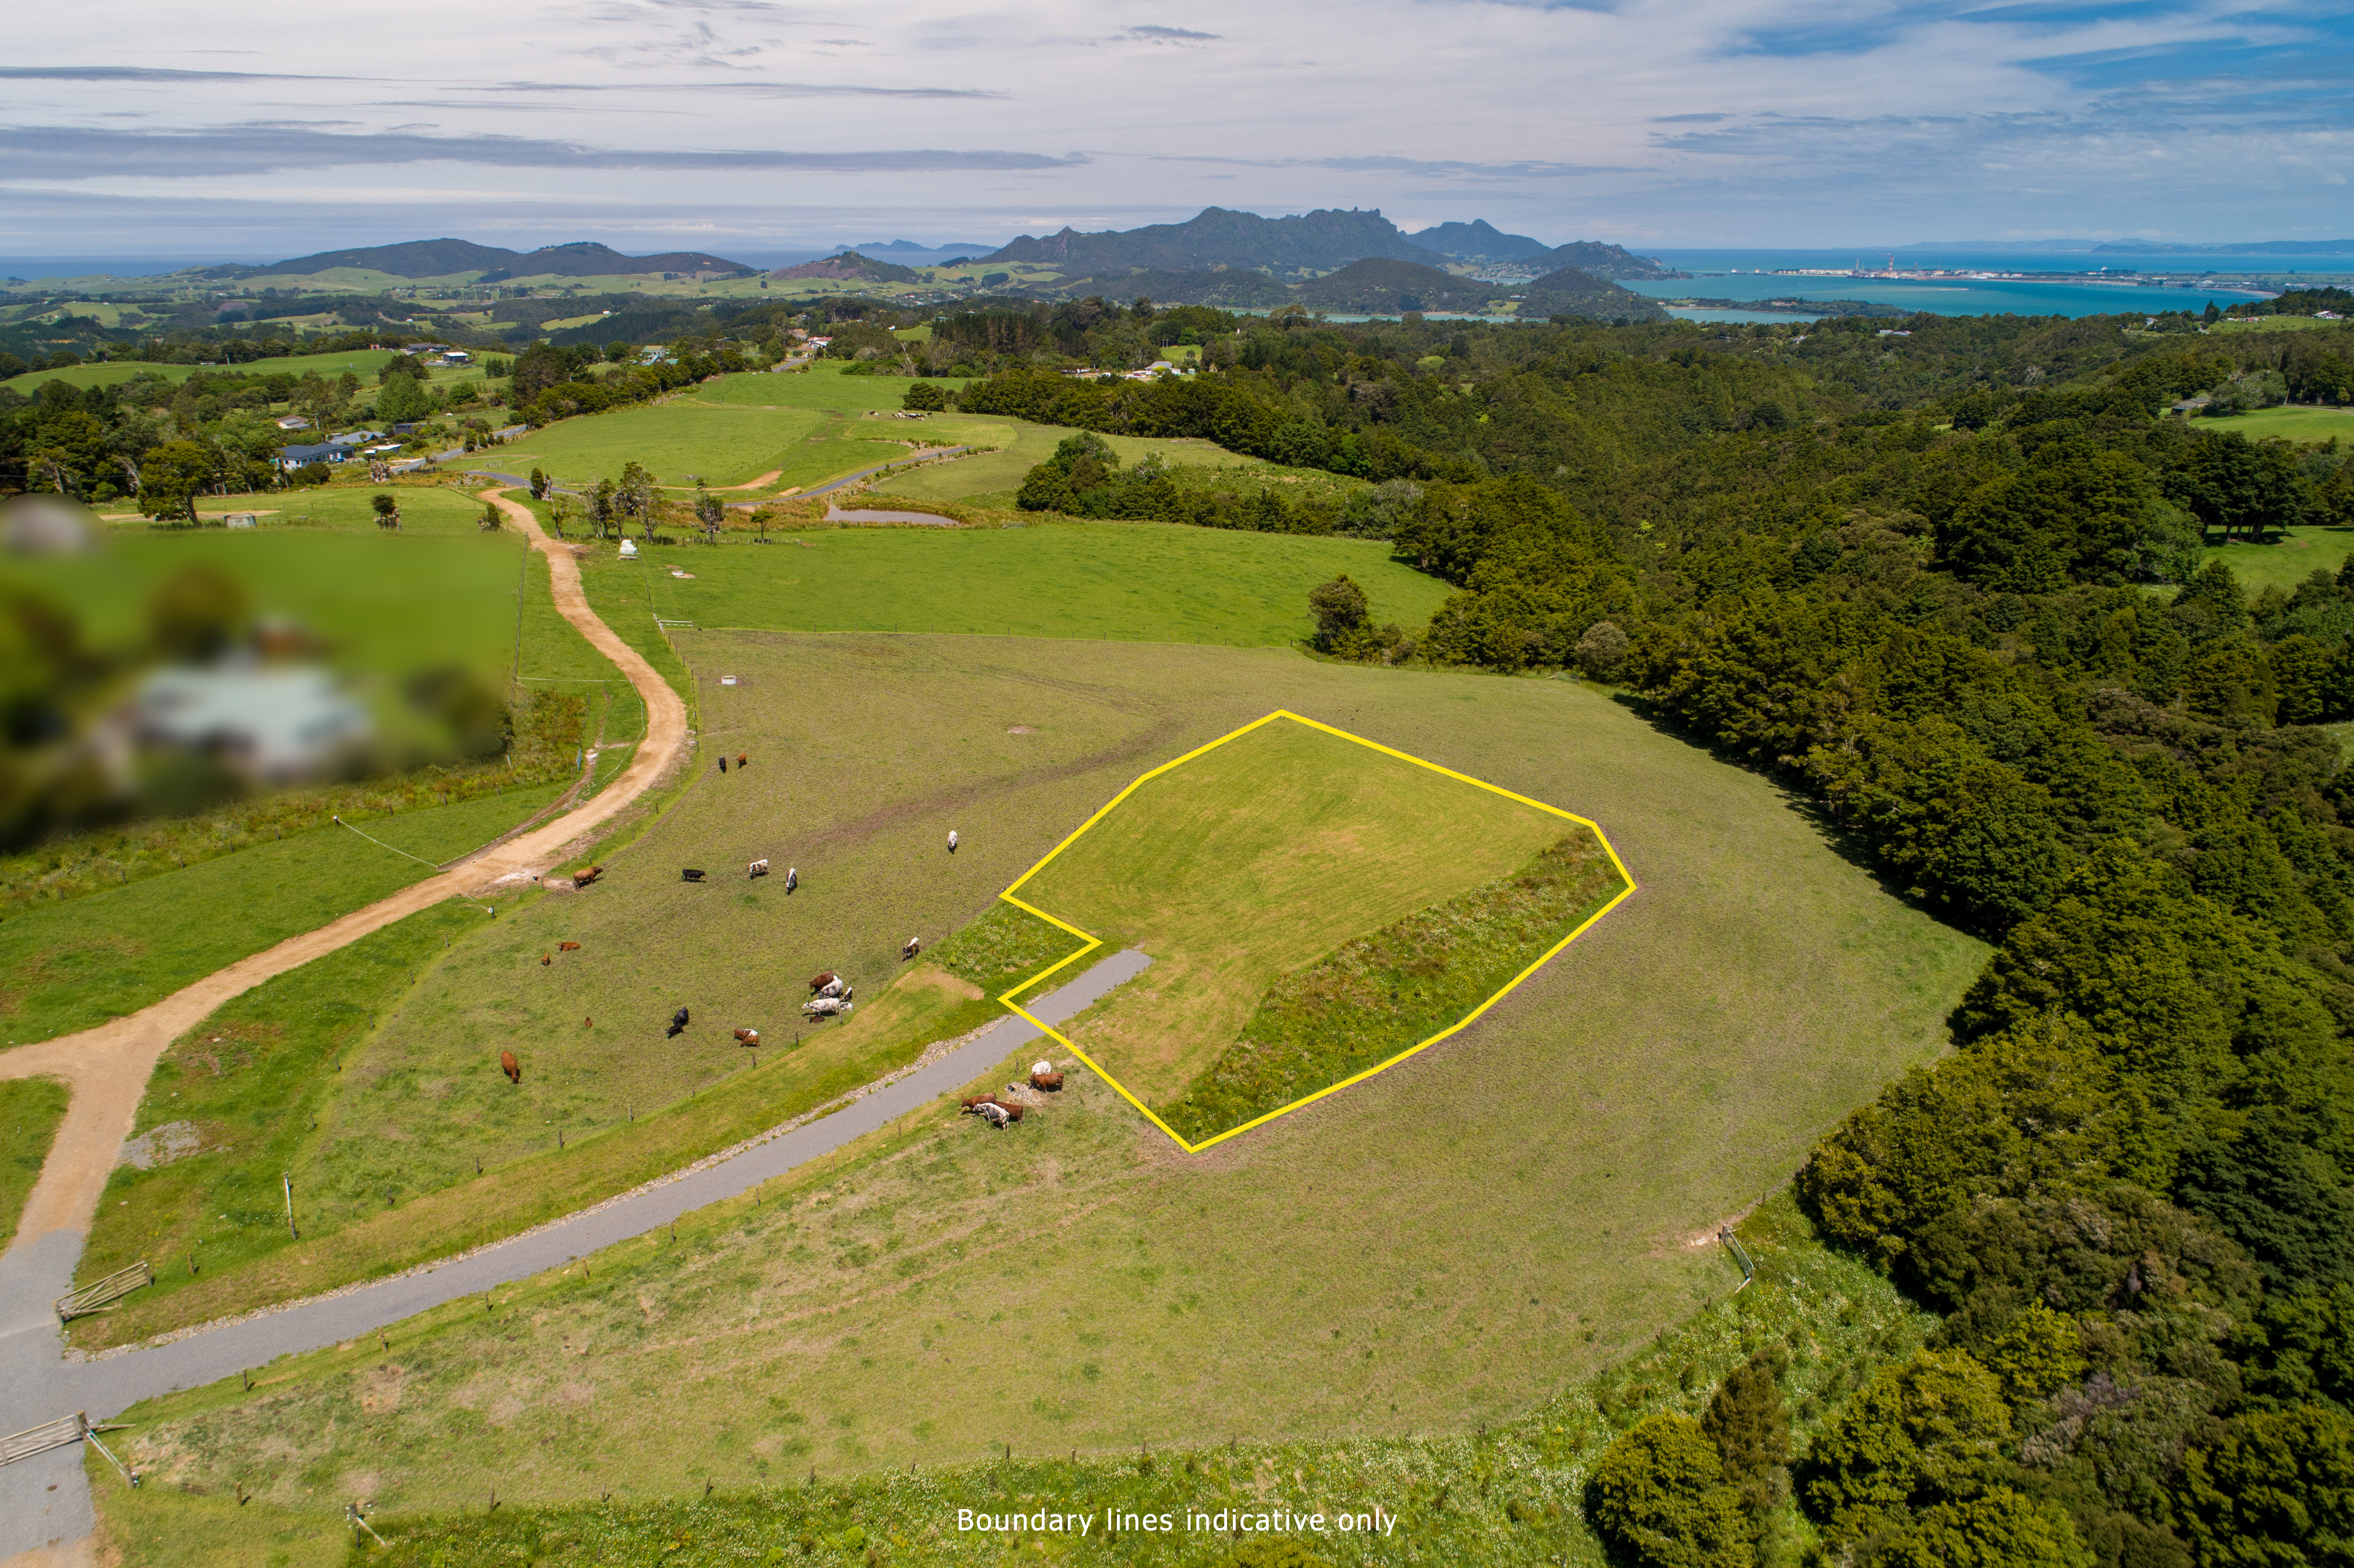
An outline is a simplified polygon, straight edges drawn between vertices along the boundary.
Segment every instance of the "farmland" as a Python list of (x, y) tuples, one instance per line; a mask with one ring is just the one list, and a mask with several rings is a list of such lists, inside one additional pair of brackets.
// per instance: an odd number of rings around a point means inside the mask
[[(749, 1485), (819, 1465), (833, 1474), (971, 1459), (1004, 1442), (1025, 1453), (1224, 1441), (1393, 1440), (1525, 1413), (1724, 1292), (1726, 1264), (1693, 1242), (1779, 1180), (1819, 1130), (1888, 1076), (1928, 1056), (1984, 949), (1882, 893), (1754, 776), (1727, 768), (1574, 683), (1328, 665), (1286, 651), (991, 639), (687, 632), (677, 639), (701, 701), (703, 735), (754, 765), (700, 780), (612, 862), (609, 886), (532, 904), (427, 963), (355, 1055), (321, 1127), (364, 1103), (355, 1084), (477, 1027), (510, 1029), (546, 1058), (585, 1013), (638, 1033), (652, 1066), (580, 1062), (551, 1095), (649, 1071), (716, 1119), (772, 1069), (726, 1071), (732, 1047), (696, 1032), (665, 1047), (655, 1026), (679, 1002), (701, 1019), (770, 1021), (806, 968), (826, 962), (870, 987), (893, 974), (901, 938), (956, 927), (1136, 774), (1280, 705), (1537, 799), (1575, 802), (1604, 819), (1644, 890), (1469, 1030), (1384, 1075), (1202, 1156), (1185, 1158), (1083, 1071), (1058, 1103), (1002, 1136), (930, 1110), (692, 1222), (532, 1283), (493, 1320), (451, 1308), (392, 1331), (390, 1351), (323, 1351), (264, 1372), (254, 1391), (204, 1389), (134, 1410), (135, 1443), (162, 1487), (244, 1488), (258, 1508), (316, 1516), (363, 1492), (389, 1510), (456, 1508), (493, 1472), (509, 1504)], [(791, 859), (811, 901), (675, 880), (677, 864), (734, 865), (758, 853)], [(975, 1398), (942, 1400), (941, 1381), (1036, 1344), (1055, 1351)], [(507, 1168), (514, 1182), (560, 1180), (568, 1153), (546, 1148)], [(406, 1132), (398, 1074), (379, 1073), (368, 1116)], [(585, 943), (570, 968), (535, 962), (559, 932)], [(134, 1307), (110, 1335), (164, 1326)], [(1202, 1358), (1204, 1343), (1250, 1344), (1251, 1356)], [(815, 692), (833, 722), (800, 723)]]
[(2252, 596), (2274, 586), (2289, 591), (2317, 569), (2335, 575), (2354, 549), (2354, 531), (2327, 527), (2292, 527), (2270, 531), (2262, 543), (2239, 542), (2208, 546), (2202, 553), (2202, 560), (2221, 560), (2230, 567), (2243, 588)]
[[(2307, 406), (2281, 406), (2224, 418), (2197, 419), (2196, 429), (2210, 431), (2235, 431), (2252, 440), (2281, 440), (2301, 444), (2330, 441), (2354, 442), (2354, 408), (2334, 408)], [(2286, 321), (2296, 318), (2268, 318)]]
[[(28, 396), (48, 381), (61, 381), (77, 387), (120, 385), (143, 374), (154, 374), (176, 383), (196, 374), (261, 375), (289, 374), (299, 376), (312, 371), (330, 379), (348, 370), (365, 381), (374, 377), (396, 355), (391, 349), (362, 349), (334, 353), (279, 357), (231, 365), (204, 366), (124, 360), (27, 372), (0, 383), (7, 388)], [(435, 380), (454, 379), (465, 373), (444, 370), (438, 373)]]
[(1272, 982), (1343, 944), (1518, 868), (1545, 846), (1585, 830), (1539, 809), (1286, 718), (1244, 733), (1142, 783), (1014, 891), (1023, 901), (1116, 947), (1138, 947), (1154, 956), (1155, 966), (1065, 1030), (1074, 1043), (1146, 1105), (1163, 1114), (1235, 1041)]
[(642, 651), (660, 648), (654, 617), (711, 628), (826, 631), (944, 631), (1254, 646), (1294, 644), (1313, 631), (1304, 596), (1316, 585), (1345, 571), (1366, 589), (1375, 618), (1417, 626), (1444, 600), (1446, 586), (1391, 559), (1386, 545), (1332, 537), (1250, 535), (1163, 524), (1042, 521), (1026, 527), (1000, 529), (838, 529), (772, 534), (766, 547), (731, 537), (716, 548), (688, 545), (656, 548), (636, 562), (620, 561), (610, 546), (594, 550), (580, 563), (589, 599), (608, 623)]

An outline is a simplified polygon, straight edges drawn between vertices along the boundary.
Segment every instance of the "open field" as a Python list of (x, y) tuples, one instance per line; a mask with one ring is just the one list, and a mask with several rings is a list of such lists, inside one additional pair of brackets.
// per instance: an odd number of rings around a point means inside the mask
[(2222, 559), (2231, 567), (2244, 589), (2252, 596), (2271, 586), (2291, 590), (2316, 569), (2336, 573), (2354, 548), (2354, 531), (2326, 527), (2296, 527), (2276, 531), (2260, 545), (2239, 542), (2208, 547), (2201, 552), (2201, 561)]
[(1064, 1028), (1074, 1044), (1146, 1106), (1163, 1115), (1233, 1045), (1275, 981), (1346, 943), (1519, 868), (1543, 848), (1585, 830), (1562, 817), (1286, 718), (1277, 718), (1143, 782), (1014, 890), (1012, 895), (1117, 948), (1138, 947), (1155, 958), (1152, 969)]
[(136, 1010), (235, 960), (356, 909), (431, 874), (432, 864), (452, 859), (531, 817), (567, 788), (557, 783), (530, 786), (457, 804), (363, 822), (365, 831), (407, 855), (369, 843), (344, 829), (327, 826), (67, 902), (11, 914), (0, 927), (0, 1045), (14, 1045), (85, 1029)]
[[(580, 562), (588, 595), (608, 624), (642, 651), (652, 644), (655, 616), (715, 628), (836, 631), (938, 631), (1258, 646), (1295, 644), (1313, 633), (1305, 599), (1313, 587), (1344, 571), (1364, 588), (1375, 620), (1421, 626), (1443, 602), (1447, 586), (1392, 559), (1386, 544), (1320, 536), (1260, 535), (1165, 524), (1043, 521), (1026, 527), (1000, 529), (848, 528), (772, 535), (766, 547), (734, 535), (716, 547), (685, 545), (652, 549), (641, 561), (622, 562), (610, 543), (595, 548)], [(916, 474), (893, 479), (895, 494)]]
[[(385, 485), (366, 482), (364, 466), (352, 478), (324, 485), (283, 491), (201, 497), (196, 506), (200, 517), (209, 523), (234, 514), (253, 514), (262, 532), (289, 527), (333, 529), (373, 535), (392, 531), (378, 529), (371, 503), (374, 493), (395, 494), (401, 511), (400, 535), (449, 534), (476, 535), (484, 506), (473, 489), (397, 480)], [(117, 503), (102, 514), (120, 535), (161, 529)], [(507, 546), (517, 547), (512, 533)]]
[[(158, 1498), (187, 1483), (331, 1522), (353, 1495), (397, 1510), (479, 1506), (489, 1476), (507, 1505), (753, 1484), (821, 1466), (838, 1473), (974, 1459), (1004, 1442), (1027, 1454), (1223, 1442), (1384, 1441), (1522, 1414), (1726, 1291), (1733, 1272), (1706, 1237), (1787, 1172), (1823, 1128), (1940, 1044), (1943, 1022), (1985, 949), (1878, 890), (1756, 776), (1717, 763), (1575, 683), (1333, 665), (1285, 652), (1004, 639), (681, 633), (708, 738), (755, 758), (748, 771), (705, 775), (583, 895), (542, 898), (452, 950), (360, 1053), (394, 1063), (479, 1020), (507, 1018), (543, 1057), (582, 1012), (624, 1020), (681, 1085), (713, 1046), (697, 1031), (666, 1047), (653, 1025), (679, 1002), (716, 1024), (786, 995), (820, 962), (873, 984), (905, 936), (959, 926), (1139, 771), (1282, 705), (1536, 799), (1577, 802), (1603, 819), (1644, 890), (1468, 1030), (1373, 1079), (1201, 1156), (1184, 1157), (1087, 1074), (1018, 1128), (994, 1134), (941, 1104), (697, 1220), (524, 1285), (492, 1315), (457, 1305), (392, 1330), (389, 1351), (355, 1345), (266, 1369), (249, 1397), (233, 1381), (133, 1412)], [(762, 852), (800, 864), (810, 905), (674, 880), (678, 864), (730, 865)], [(673, 1114), (718, 1119), (771, 1070), (737, 1072)], [(511, 1167), (507, 1183), (560, 1182), (566, 1154), (547, 1150)], [(571, 968), (539, 968), (534, 946), (564, 929), (586, 943)], [(164, 1326), (133, 1305), (105, 1336)]]
[[(726, 1430), (740, 1441), (762, 1425), (789, 1435), (774, 1457), (708, 1466), (717, 1491), (666, 1497), (596, 1467), (612, 1496), (544, 1506), (459, 1507), (435, 1515), (384, 1508), (373, 1520), (391, 1543), (369, 1557), (395, 1565), (539, 1559), (622, 1568), (657, 1561), (684, 1568), (799, 1558), (854, 1561), (868, 1542), (890, 1545), (894, 1561), (991, 1563), (1021, 1561), (1235, 1568), (1235, 1542), (1215, 1530), (1104, 1538), (1101, 1510), (1149, 1512), (1280, 1508), (1332, 1517), (1377, 1504), (1399, 1517), (1394, 1533), (1331, 1531), (1307, 1541), (1318, 1563), (1479, 1563), (1601, 1568), (1609, 1560), (1582, 1521), (1580, 1487), (1612, 1436), (1659, 1409), (1697, 1416), (1715, 1385), (1754, 1351), (1778, 1344), (1791, 1360), (1783, 1382), (1796, 1439), (1806, 1444), (1876, 1362), (1909, 1354), (1934, 1324), (1862, 1263), (1828, 1252), (1783, 1195), (1739, 1227), (1759, 1272), (1751, 1288), (1703, 1308), (1599, 1375), (1571, 1383), (1508, 1423), (1409, 1436), (1268, 1440), (1252, 1422), (1229, 1443), (1070, 1455), (1064, 1446), (860, 1476), (831, 1462), (814, 1485), (795, 1473), (801, 1454), (832, 1436), (799, 1410), (759, 1412)], [(232, 1388), (174, 1403), (173, 1418), (127, 1435), (136, 1455), (161, 1467), (134, 1492), (92, 1458), (92, 1482), (109, 1542), (144, 1568), (243, 1568), (263, 1552), (280, 1568), (346, 1563), (341, 1520), (313, 1503), (306, 1513), (266, 1497), (241, 1506), (229, 1493), (251, 1477), (221, 1462), (255, 1447), (254, 1431), (284, 1407)], [(488, 1361), (481, 1320), (384, 1351), (356, 1345), (313, 1359), (306, 1372), (355, 1378), (362, 1402), (342, 1407), (343, 1441), (320, 1472), (320, 1491), (378, 1476), (374, 1458), (403, 1434), (358, 1430), (398, 1410), (385, 1392), (409, 1398), (447, 1378), (452, 1359)], [(583, 1279), (557, 1277), (507, 1302), (532, 1329), (509, 1337), (493, 1379), (530, 1366), (516, 1340), (571, 1335), (591, 1294)], [(1078, 1542), (1027, 1532), (1016, 1554), (1001, 1533), (955, 1530), (959, 1506), (990, 1512), (1096, 1510), (1098, 1527)], [(1795, 1560), (1816, 1538), (1787, 1500), (1766, 1520), (1776, 1561)], [(718, 1224), (669, 1262), (713, 1270), (741, 1245)], [(608, 1258), (616, 1294), (643, 1277)], [(765, 1465), (766, 1483), (736, 1478)]]
[(27, 1199), (36, 1181), (67, 1107), (69, 1093), (63, 1084), (44, 1078), (0, 1080), (0, 1252), (5, 1252), (14, 1235)]
[[(150, 370), (177, 383), (200, 371), (253, 375), (290, 374), (299, 376), (312, 370), (331, 379), (348, 369), (367, 383), (396, 355), (390, 349), (365, 349), (338, 353), (285, 356), (230, 365), (202, 366), (123, 361), (83, 365), (25, 373), (0, 384), (27, 397), (48, 381), (60, 380), (77, 387), (119, 385)], [(434, 382), (461, 379), (462, 373), (436, 366)]]
[(2286, 405), (2221, 418), (2200, 418), (2192, 422), (2197, 429), (2215, 431), (2236, 431), (2253, 440), (2281, 440), (2301, 444), (2324, 442), (2335, 439), (2345, 443), (2354, 443), (2354, 409)]

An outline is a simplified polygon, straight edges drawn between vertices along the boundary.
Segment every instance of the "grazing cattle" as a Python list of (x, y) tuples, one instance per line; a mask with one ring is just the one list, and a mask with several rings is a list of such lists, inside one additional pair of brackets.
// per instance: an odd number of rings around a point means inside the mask
[(560, 941), (558, 945), (558, 951), (574, 951), (580, 949), (581, 944), (576, 941)]
[(748, 758), (747, 754), (738, 752), (735, 759), (736, 766), (739, 769), (748, 765)]
[(823, 995), (813, 998), (803, 1004), (801, 1011), (811, 1017), (845, 1016), (852, 1012), (854, 1004), (846, 992), (840, 996)]
[(588, 1016), (584, 1016), (583, 1028), (593, 1028), (593, 1017)]
[(1032, 1088), (1046, 1092), (1058, 1092), (1063, 1088), (1064, 1075), (1061, 1072), (1034, 1070), (1030, 1075), (1029, 1082)]
[(750, 1047), (757, 1047), (759, 1043), (759, 1034), (757, 1029), (748, 1028), (738, 1028), (734, 1031), (734, 1037), (739, 1044)]
[(823, 971), (808, 980), (808, 987), (812, 994), (839, 995), (844, 982), (840, 975), (833, 971)]
[(798, 883), (797, 869), (789, 867), (785, 889), (789, 895), (797, 888)]
[(960, 840), (958, 832), (954, 830), (950, 830), (948, 835), (948, 849), (952, 854), (957, 851)]
[(688, 883), (700, 883), (705, 878), (705, 872), (698, 868), (682, 868), (682, 880)]
[(903, 961), (911, 959), (920, 952), (922, 944), (919, 937), (911, 936), (904, 947), (902, 954)]
[(1043, 1059), (1034, 1064), (1030, 1071), (1031, 1075), (1034, 1078), (1038, 1075), (1052, 1073), (1054, 1069), (1050, 1061)]
[(674, 1037), (684, 1030), (688, 1025), (690, 1019), (689, 1010), (683, 1006), (675, 1012), (671, 1020), (666, 1037)]
[(547, 966), (552, 964), (552, 954), (544, 953), (540, 960), (542, 966)]
[(501, 1056), (500, 1063), (503, 1073), (513, 1084), (520, 1085), (520, 1068), (518, 1059), (512, 1051), (504, 1051)]
[(994, 1101), (984, 1101), (972, 1107), (994, 1128), (1002, 1128), (1014, 1118), (1011, 1110)]
[(599, 880), (605, 869), (599, 864), (593, 865), (586, 870), (574, 875), (573, 882), (576, 890), (583, 888)]
[(750, 862), (748, 868), (748, 877), (752, 878), (763, 878), (769, 874), (769, 862), (765, 858)]
[(718, 759), (717, 764), (718, 771), (724, 775), (728, 771), (728, 758), (723, 754)]

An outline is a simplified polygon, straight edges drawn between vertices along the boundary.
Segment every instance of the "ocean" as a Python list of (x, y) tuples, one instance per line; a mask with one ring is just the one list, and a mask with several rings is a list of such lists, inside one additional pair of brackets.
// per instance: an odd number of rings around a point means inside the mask
[[(1694, 276), (1669, 281), (1623, 281), (1626, 287), (1656, 299), (1699, 296), (1739, 301), (1797, 298), (1860, 300), (1938, 314), (2083, 315), (2202, 309), (2211, 300), (2223, 307), (2270, 293), (2306, 276), (2339, 281), (2354, 275), (2354, 256), (2238, 256), (2202, 254), (2093, 254), (2087, 251), (1995, 251), (1965, 249), (1797, 250), (1656, 249), (1629, 247)], [(1886, 270), (1893, 259), (1897, 271), (1930, 270), (2069, 275), (2064, 278), (1928, 280), (1775, 275), (1780, 271), (1808, 269)], [(1695, 320), (1791, 320), (1790, 314), (1718, 310), (1678, 311), (1678, 315)]]

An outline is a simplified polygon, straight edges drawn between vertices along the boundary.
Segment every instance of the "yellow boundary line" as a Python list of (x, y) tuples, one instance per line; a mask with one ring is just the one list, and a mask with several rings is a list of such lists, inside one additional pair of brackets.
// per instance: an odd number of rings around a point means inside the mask
[[(1287, 710), (1276, 710), (1140, 776), (1051, 850), (999, 895), (1002, 900), (1082, 939), (1085, 946), (999, 996), (997, 1000), (1076, 1056), (1155, 1126), (1188, 1153), (1198, 1152), (1378, 1075), (1469, 1026), (1638, 890), (1638, 885), (1600, 825), (1591, 820)], [(1198, 1143), (1188, 1142), (1107, 1070), (1063, 1033), (1022, 1006), (1014, 998), (1103, 946), (1101, 939), (1016, 896), (1017, 891), (1142, 785), (1214, 749), (1277, 720), (1288, 720), (1369, 748), (1589, 828), (1623, 880), (1620, 892), (1458, 1022), (1371, 1067)]]

